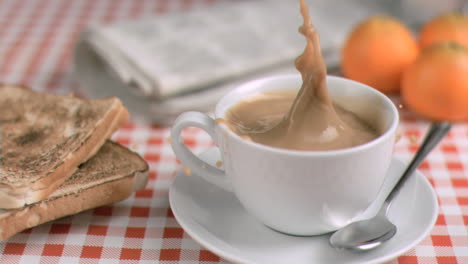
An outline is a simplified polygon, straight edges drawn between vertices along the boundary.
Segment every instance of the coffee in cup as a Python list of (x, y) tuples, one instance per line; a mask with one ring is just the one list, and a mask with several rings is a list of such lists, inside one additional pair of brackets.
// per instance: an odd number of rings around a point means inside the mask
[[(297, 92), (289, 91), (278, 91), (274, 92), (266, 92), (253, 95), (241, 101), (229, 109), (226, 114), (225, 123), (232, 131), (247, 140), (251, 140), (258, 143), (274, 147), (298, 150), (330, 150), (347, 148), (363, 144), (377, 138), (379, 134), (377, 130), (370, 124), (363, 120), (354, 113), (336, 104), (332, 105), (339, 119), (351, 129), (345, 130), (338, 131), (333, 127), (322, 127), (323, 123), (320, 123), (315, 120), (301, 121), (301, 127), (291, 127), (299, 131), (290, 133), (286, 136), (279, 139), (271, 135), (264, 132), (272, 129), (283, 122), (297, 95)], [(309, 116), (314, 116), (316, 113), (310, 113)], [(352, 133), (345, 133), (350, 130)]]

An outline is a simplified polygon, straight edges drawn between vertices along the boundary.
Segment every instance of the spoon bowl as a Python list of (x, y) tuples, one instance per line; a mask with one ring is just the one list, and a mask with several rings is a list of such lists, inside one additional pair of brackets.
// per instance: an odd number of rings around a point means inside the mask
[(388, 219), (385, 215), (378, 214), (374, 218), (353, 222), (345, 228), (341, 229), (333, 234), (333, 235), (330, 239), (330, 243), (336, 247), (341, 248), (347, 248), (359, 250), (368, 250), (377, 247), (394, 236), (397, 231), (397, 227), (391, 222)]

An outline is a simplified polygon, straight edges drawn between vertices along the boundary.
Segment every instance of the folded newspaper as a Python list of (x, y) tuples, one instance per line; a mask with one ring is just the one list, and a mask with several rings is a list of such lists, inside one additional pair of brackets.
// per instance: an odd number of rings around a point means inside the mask
[[(85, 95), (92, 97), (119, 96), (136, 119), (168, 125), (181, 112), (190, 110), (209, 111), (220, 97), (238, 83), (264, 75), (282, 72), (295, 72), (293, 62), (303, 49), (306, 42), (297, 30), (302, 22), (299, 12), (298, 1), (274, 0), (257, 0), (255, 1), (235, 1), (223, 2), (206, 7), (183, 12), (178, 12), (131, 21), (125, 21), (105, 26), (93, 26), (83, 33), (76, 47), (74, 64), (75, 74)], [(370, 0), (365, 8), (353, 1), (338, 1), (316, 0), (309, 2), (312, 20), (320, 32), (322, 49), (328, 64), (332, 66), (338, 63), (339, 48), (350, 29), (356, 22), (375, 10)]]

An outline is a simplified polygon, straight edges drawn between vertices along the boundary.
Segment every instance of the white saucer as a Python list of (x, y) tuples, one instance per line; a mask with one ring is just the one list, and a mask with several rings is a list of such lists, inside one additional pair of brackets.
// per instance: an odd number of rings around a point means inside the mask
[[(427, 180), (420, 172), (416, 172), (404, 187), (394, 202), (389, 212), (389, 217), (398, 228), (397, 234), (389, 241), (377, 248), (366, 252), (362, 252), (334, 249), (328, 243), (329, 235), (310, 237), (301, 237), (285, 235), (269, 229), (247, 213), (233, 194), (224, 191), (195, 175), (189, 176), (180, 171), (170, 189), (169, 197), (172, 210), (178, 222), (191, 237), (207, 249), (227, 260), (237, 263), (277, 264), (344, 263), (373, 263), (391, 260), (408, 251), (428, 235), (435, 223), (438, 212), (438, 208), (435, 193)], [(389, 170), (387, 179), (382, 192), (387, 193), (405, 167), (404, 162), (394, 159)], [(217, 149), (211, 149), (200, 155), (202, 159), (214, 164), (219, 156)]]

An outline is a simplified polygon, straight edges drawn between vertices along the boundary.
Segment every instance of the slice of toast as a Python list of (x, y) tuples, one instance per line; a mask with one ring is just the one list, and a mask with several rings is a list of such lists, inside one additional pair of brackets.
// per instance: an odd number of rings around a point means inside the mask
[(0, 87), (0, 140), (1, 144), (0, 161), (0, 208), (18, 208), (42, 200), (55, 190), (76, 170), (77, 166), (92, 157), (111, 135), (117, 129), (128, 120), (128, 112), (118, 98), (110, 98), (94, 100), (85, 100), (70, 96), (58, 96), (40, 93), (23, 87), (5, 85)]
[(116, 143), (109, 141), (100, 150), (97, 154), (88, 161), (80, 166), (80, 169), (76, 172), (48, 197), (44, 200), (24, 207), (19, 209), (10, 209), (0, 210), (0, 240), (4, 240), (23, 230), (46, 222), (89, 209), (116, 202), (125, 199), (130, 196), (133, 192), (144, 188), (147, 182), (148, 176), (148, 165), (139, 155)]

